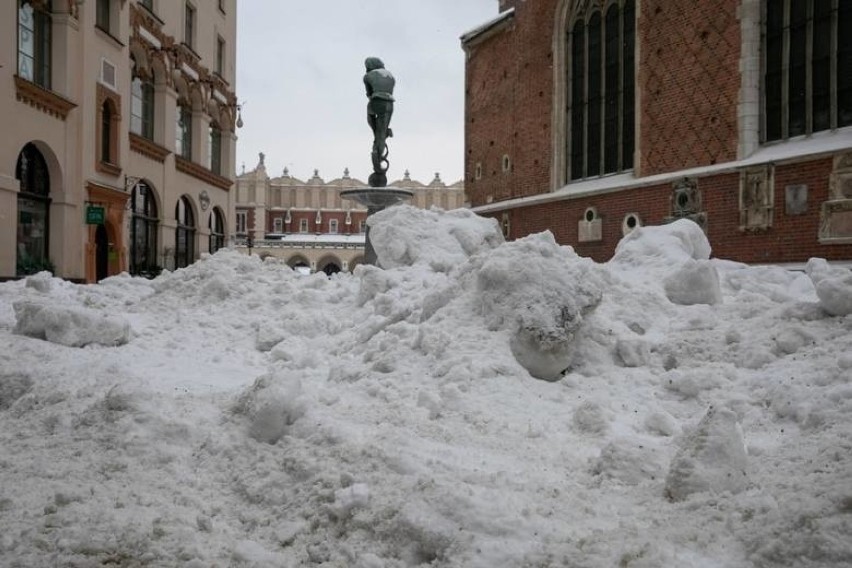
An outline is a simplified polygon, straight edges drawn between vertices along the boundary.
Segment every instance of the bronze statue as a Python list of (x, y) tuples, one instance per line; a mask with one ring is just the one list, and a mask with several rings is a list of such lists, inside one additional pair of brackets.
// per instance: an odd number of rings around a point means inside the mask
[(375, 57), (368, 57), (365, 61), (366, 73), (364, 77), (364, 82), (368, 99), (367, 112), (368, 122), (374, 132), (374, 140), (371, 154), (374, 172), (369, 177), (369, 184), (373, 187), (384, 187), (388, 184), (386, 174), (389, 164), (387, 159), (388, 151), (386, 144), (386, 138), (394, 136), (389, 126), (393, 111), (395, 79), (391, 73), (385, 69), (382, 61)]

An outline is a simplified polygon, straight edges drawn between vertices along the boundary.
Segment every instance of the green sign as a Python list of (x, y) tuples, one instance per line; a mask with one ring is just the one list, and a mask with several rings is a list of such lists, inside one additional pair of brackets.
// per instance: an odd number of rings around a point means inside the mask
[(93, 225), (99, 225), (104, 224), (105, 218), (105, 211), (104, 207), (100, 206), (88, 206), (86, 209), (86, 224)]

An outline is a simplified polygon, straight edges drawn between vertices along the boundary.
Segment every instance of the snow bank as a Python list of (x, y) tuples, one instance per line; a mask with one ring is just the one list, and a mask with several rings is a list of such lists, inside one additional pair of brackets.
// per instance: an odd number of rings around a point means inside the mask
[(122, 317), (109, 315), (98, 311), (85, 308), (43, 304), (29, 301), (20, 301), (13, 304), (17, 322), (14, 331), (20, 334), (41, 339), (71, 347), (80, 347), (93, 344), (107, 346), (123, 345), (130, 340), (131, 329), (128, 321)]
[[(0, 559), (11, 566), (353, 566), (358, 568), (540, 566), (744, 566), (847, 567), (852, 551), (849, 535), (852, 416), (850, 317), (827, 317), (809, 276), (777, 268), (751, 267), (714, 259), (723, 301), (711, 304), (672, 302), (664, 284), (686, 266), (706, 264), (709, 249), (689, 225), (644, 229), (621, 245), (619, 260), (599, 265), (555, 244), (547, 233), (508, 243), (488, 241), (493, 222), (452, 212), (406, 213), (401, 208), (388, 217), (404, 236), (378, 236), (389, 247), (404, 242), (393, 268), (360, 267), (352, 274), (298, 276), (280, 263), (223, 251), (150, 281), (121, 275), (95, 285), (71, 285), (48, 276), (0, 284)], [(114, 315), (132, 323), (133, 341), (108, 349), (73, 349), (13, 333), (18, 301)]]
[(832, 267), (823, 259), (813, 258), (807, 263), (806, 270), (814, 285), (821, 305), (829, 314), (836, 316), (843, 316), (852, 314), (852, 270)]

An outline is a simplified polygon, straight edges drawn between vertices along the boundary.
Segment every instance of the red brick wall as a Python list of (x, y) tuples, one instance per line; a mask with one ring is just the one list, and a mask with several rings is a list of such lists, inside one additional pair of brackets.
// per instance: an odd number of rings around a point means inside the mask
[[(556, 0), (517, 3), (515, 17), (503, 30), (471, 47), (466, 69), (465, 138), (465, 188), (472, 205), (541, 193), (549, 187), (551, 124), (551, 108), (553, 95), (551, 42), (554, 23)], [(512, 166), (509, 172), (502, 172), (502, 157), (509, 155)], [(482, 179), (475, 179), (475, 167), (478, 162), (482, 164)]]
[[(743, 232), (739, 228), (739, 173), (713, 175), (698, 179), (704, 210), (707, 214), (707, 234), (715, 257), (752, 263), (771, 262), (803, 262), (814, 256), (834, 260), (852, 260), (852, 245), (823, 245), (819, 243), (817, 233), (822, 202), (828, 199), (828, 182), (833, 160), (825, 158), (806, 162), (777, 166), (775, 170), (775, 188), (773, 226), (767, 230)], [(530, 233), (551, 230), (559, 243), (573, 246), (579, 255), (590, 257), (600, 262), (610, 259), (621, 236), (623, 218), (629, 213), (638, 213), (645, 225), (661, 224), (670, 214), (671, 184), (662, 184), (597, 196), (515, 209), (511, 213), (511, 237), (516, 238)], [(588, 206), (596, 207), (602, 219), (603, 241), (591, 243), (578, 243), (577, 226)], [(808, 208), (803, 215), (788, 215), (785, 210), (785, 186), (805, 183), (808, 187)], [(502, 212), (491, 214), (499, 220)]]
[(692, 0), (641, 0), (637, 30), (639, 57), (637, 91), (640, 95), (638, 148), (639, 152), (638, 175), (644, 176), (736, 160), (737, 147), (737, 107), (739, 86), (740, 26), (737, 16), (738, 0), (718, 0), (699, 2)]

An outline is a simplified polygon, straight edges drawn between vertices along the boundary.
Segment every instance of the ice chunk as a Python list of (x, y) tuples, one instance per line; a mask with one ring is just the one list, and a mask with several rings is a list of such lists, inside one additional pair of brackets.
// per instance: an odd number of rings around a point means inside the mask
[(825, 311), (834, 316), (843, 316), (852, 314), (852, 270), (834, 267), (830, 266), (826, 260), (819, 258), (811, 258), (806, 265), (806, 271), (814, 285), (821, 305)]
[(111, 346), (123, 345), (129, 341), (131, 330), (129, 322), (122, 317), (109, 315), (105, 313), (81, 307), (52, 305), (27, 301), (21, 301), (13, 303), (16, 319), (15, 333), (41, 339), (71, 347), (80, 347), (92, 344)]
[(664, 289), (669, 300), (676, 304), (682, 305), (705, 304), (717, 304), (722, 302), (722, 294), (718, 272), (711, 262), (707, 260), (695, 260), (689, 259), (679, 269), (665, 279), (664, 284)]

